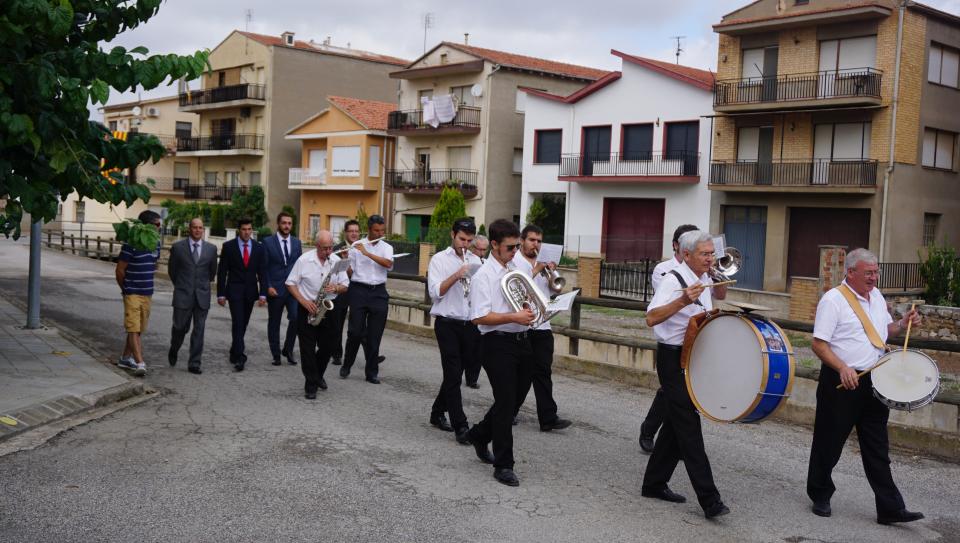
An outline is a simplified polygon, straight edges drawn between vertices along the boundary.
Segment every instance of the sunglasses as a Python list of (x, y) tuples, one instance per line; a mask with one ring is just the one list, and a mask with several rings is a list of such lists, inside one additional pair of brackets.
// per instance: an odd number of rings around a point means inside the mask
[(515, 243), (517, 244), (503, 245), (503, 247), (507, 250), (512, 252), (519, 249), (521, 245), (521, 243)]

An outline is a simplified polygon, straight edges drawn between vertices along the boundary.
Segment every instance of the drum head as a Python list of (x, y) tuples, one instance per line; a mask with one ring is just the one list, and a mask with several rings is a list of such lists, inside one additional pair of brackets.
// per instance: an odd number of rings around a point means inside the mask
[(936, 391), (939, 383), (939, 371), (937, 365), (932, 359), (922, 352), (910, 350), (906, 351), (899, 350), (885, 354), (877, 363), (887, 361), (881, 366), (871, 372), (873, 388), (883, 396), (893, 401), (905, 403), (916, 402), (926, 398)]
[(731, 422), (737, 420), (753, 405), (762, 387), (763, 369), (762, 350), (755, 329), (749, 321), (734, 315), (721, 315), (709, 321), (699, 332), (693, 344), (687, 372), (691, 397), (700, 412), (716, 420)]

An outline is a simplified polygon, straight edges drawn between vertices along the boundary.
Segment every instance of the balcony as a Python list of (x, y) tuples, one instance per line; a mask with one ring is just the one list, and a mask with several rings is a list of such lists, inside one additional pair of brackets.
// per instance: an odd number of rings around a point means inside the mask
[(459, 189), (466, 199), (477, 195), (477, 184), (478, 174), (477, 170), (455, 169), (413, 169), (411, 170), (385, 170), (385, 185), (389, 192), (412, 194), (438, 194), (446, 187), (451, 187)]
[(714, 111), (721, 112), (771, 111), (810, 108), (846, 106), (877, 106), (881, 104), (882, 73), (872, 68), (857, 68), (847, 70), (814, 72), (762, 77), (751, 77), (716, 81), (714, 88)]
[(247, 106), (263, 106), (265, 102), (265, 85), (247, 84), (238, 84), (194, 91), (179, 94), (179, 110), (184, 111), (199, 111), (230, 107)]
[(836, 193), (871, 194), (876, 192), (878, 169), (878, 160), (854, 160), (846, 161), (823, 159), (785, 160), (769, 162), (745, 161), (712, 161), (709, 188), (713, 190), (749, 192), (813, 192)]
[(388, 134), (399, 136), (426, 136), (444, 134), (475, 134), (480, 132), (480, 126), (481, 108), (468, 106), (459, 107), (453, 120), (447, 123), (442, 123), (435, 127), (423, 122), (423, 113), (421, 109), (412, 110), (394, 111), (388, 114)]
[(230, 201), (234, 194), (244, 194), (247, 190), (247, 186), (218, 186), (196, 185), (182, 185), (183, 194), (185, 199), (225, 201)]
[(190, 180), (186, 178), (167, 177), (142, 174), (137, 172), (138, 183), (145, 184), (147, 179), (153, 179), (154, 184), (150, 189), (152, 193), (182, 193), (185, 186), (190, 185)]
[(290, 168), (288, 178), (288, 188), (293, 189), (303, 189), (322, 188), (327, 186), (326, 176), (326, 172), (314, 172), (309, 169), (299, 168)]
[(263, 135), (251, 134), (238, 134), (230, 133), (217, 135), (185, 138), (177, 138), (177, 154), (184, 156), (211, 156), (234, 155), (263, 155)]
[(695, 184), (699, 182), (700, 153), (677, 152), (657, 153), (641, 151), (639, 152), (590, 154), (565, 154), (561, 156), (558, 179), (562, 181), (595, 182), (630, 182), (651, 183), (662, 182)]

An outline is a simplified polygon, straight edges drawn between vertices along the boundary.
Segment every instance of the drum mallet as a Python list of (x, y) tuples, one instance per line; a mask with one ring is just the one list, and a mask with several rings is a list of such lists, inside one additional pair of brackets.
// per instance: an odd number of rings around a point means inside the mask
[[(912, 319), (908, 320), (908, 324), (905, 336), (904, 345), (902, 351), (901, 360), (905, 360), (905, 354), (907, 350), (912, 326)], [(890, 357), (872, 367), (857, 374), (858, 379), (863, 376), (873, 371), (892, 359), (894, 357)], [(916, 301), (911, 304), (910, 312), (912, 312), (916, 305)], [(839, 390), (844, 387), (842, 383), (835, 387)]]

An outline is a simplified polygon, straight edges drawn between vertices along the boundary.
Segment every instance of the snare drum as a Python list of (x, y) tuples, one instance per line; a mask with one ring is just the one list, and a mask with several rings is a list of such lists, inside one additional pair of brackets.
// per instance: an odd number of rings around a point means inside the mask
[(933, 401), (940, 389), (939, 371), (935, 362), (926, 354), (915, 350), (898, 350), (887, 353), (878, 360), (878, 367), (871, 372), (874, 397), (891, 409), (909, 411), (921, 408)]
[(699, 412), (709, 419), (720, 422), (757, 422), (769, 416), (785, 403), (791, 392), (795, 367), (794, 355), (788, 338), (779, 326), (759, 316), (741, 313), (720, 312), (709, 316), (685, 349), (691, 349), (685, 371), (685, 380), (690, 397)]

